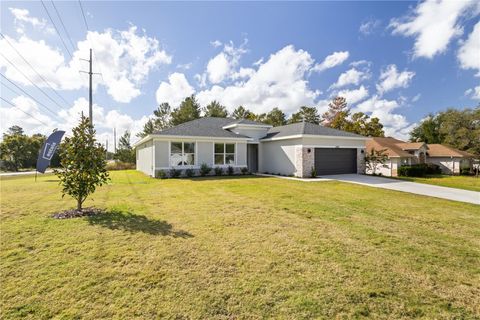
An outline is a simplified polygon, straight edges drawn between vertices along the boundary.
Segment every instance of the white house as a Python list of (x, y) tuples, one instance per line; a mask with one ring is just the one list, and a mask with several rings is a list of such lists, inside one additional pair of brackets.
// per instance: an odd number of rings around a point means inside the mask
[(314, 169), (317, 175), (352, 173), (363, 173), (365, 169), (364, 162), (365, 143), (369, 138), (351, 133), (304, 122), (275, 127), (254, 121), (242, 119), (204, 117), (148, 135), (135, 143), (137, 169), (154, 177), (159, 170), (191, 168), (197, 172), (203, 163), (211, 167), (233, 167), (236, 171), (245, 166), (252, 172), (264, 172), (301, 177), (309, 177)]

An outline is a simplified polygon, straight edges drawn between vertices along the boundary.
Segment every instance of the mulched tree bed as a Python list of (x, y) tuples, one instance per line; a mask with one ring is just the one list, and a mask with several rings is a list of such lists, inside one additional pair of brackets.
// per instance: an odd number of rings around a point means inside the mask
[(105, 213), (105, 211), (106, 210), (92, 207), (87, 207), (89, 208), (84, 208), (81, 210), (73, 209), (67, 210), (53, 214), (51, 217), (57, 219), (66, 219), (82, 217), (89, 216), (93, 216)]

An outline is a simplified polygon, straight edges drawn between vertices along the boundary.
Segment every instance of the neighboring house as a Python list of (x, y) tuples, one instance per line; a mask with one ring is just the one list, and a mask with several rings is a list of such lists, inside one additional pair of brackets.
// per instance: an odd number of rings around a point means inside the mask
[(449, 147), (439, 144), (428, 144), (429, 150), (427, 154), (427, 158), (429, 163), (433, 163), (439, 165), (443, 173), (452, 174), (460, 174), (461, 168), (470, 167), (474, 158), (474, 155), (454, 148)]
[(237, 172), (243, 167), (248, 167), (249, 171), (306, 177), (310, 177), (313, 167), (318, 175), (349, 173), (364, 173), (364, 157), (365, 143), (368, 138), (355, 134), (308, 123), (296, 123), (278, 127), (243, 119), (205, 117), (151, 134), (135, 142), (137, 169), (154, 177), (159, 170), (180, 169), (190, 168), (198, 171), (203, 163), (211, 167), (233, 167)]
[(453, 148), (438, 144), (428, 144), (421, 142), (406, 142), (390, 137), (381, 138), (376, 136), (367, 142), (367, 153), (372, 149), (380, 150), (384, 150), (388, 157), (387, 163), (383, 166), (377, 168), (376, 173), (380, 173), (385, 176), (398, 176), (398, 168), (402, 165), (409, 165), (423, 163), (433, 163), (439, 165), (443, 173), (450, 174), (460, 174), (460, 167), (466, 167), (470, 166), (470, 160), (474, 155)]

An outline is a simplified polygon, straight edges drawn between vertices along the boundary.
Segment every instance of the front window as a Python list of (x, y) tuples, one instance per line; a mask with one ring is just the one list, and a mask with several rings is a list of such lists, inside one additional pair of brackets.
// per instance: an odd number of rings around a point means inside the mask
[(234, 165), (235, 163), (235, 144), (223, 143), (215, 143), (214, 150), (214, 161), (215, 165)]
[(195, 142), (171, 142), (170, 165), (175, 167), (176, 166), (190, 166), (195, 164)]

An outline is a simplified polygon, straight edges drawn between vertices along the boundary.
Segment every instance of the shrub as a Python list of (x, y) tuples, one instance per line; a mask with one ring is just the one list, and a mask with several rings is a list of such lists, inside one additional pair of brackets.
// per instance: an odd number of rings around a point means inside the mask
[(169, 172), (169, 176), (172, 178), (178, 178), (180, 176), (181, 172), (181, 170), (178, 170), (174, 168), (171, 168)]
[(119, 161), (110, 161), (112, 162), (108, 162), (106, 166), (106, 169), (110, 171), (115, 170), (126, 170), (135, 169), (136, 167), (136, 165), (132, 163), (130, 163)]
[(202, 163), (200, 169), (200, 175), (203, 177), (207, 175), (211, 172), (212, 168), (207, 165), (206, 163)]
[(165, 179), (167, 178), (167, 174), (164, 170), (160, 170), (156, 172), (156, 176), (154, 177), (161, 179)]
[(241, 169), (241, 173), (244, 175), (246, 175), (248, 172), (248, 168), (246, 167), (242, 167)]
[(193, 177), (194, 175), (194, 170), (190, 168), (189, 168), (185, 170), (185, 173), (186, 177)]
[(463, 175), (472, 175), (472, 170), (470, 168), (466, 167), (460, 169), (460, 174)]
[(215, 175), (220, 176), (223, 174), (223, 169), (220, 167), (215, 167), (214, 172), (215, 170)]
[(227, 170), (227, 174), (230, 176), (232, 176), (234, 173), (234, 168), (232, 166), (228, 166)]
[(442, 174), (441, 169), (439, 165), (431, 163), (426, 163), (428, 164), (424, 164), (424, 165), (426, 169), (425, 173), (428, 174)]
[(430, 170), (427, 164), (417, 164), (413, 165), (409, 165), (411, 166), (404, 165), (399, 167), (398, 171), (398, 175), (400, 176), (415, 177), (421, 177), (426, 176), (427, 172), (431, 172), (437, 169), (432, 168), (430, 168)]
[(313, 178), (317, 177), (317, 173), (315, 167), (312, 166), (310, 174), (311, 178)]

